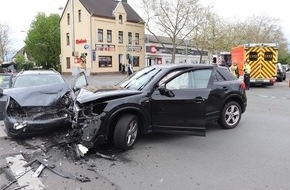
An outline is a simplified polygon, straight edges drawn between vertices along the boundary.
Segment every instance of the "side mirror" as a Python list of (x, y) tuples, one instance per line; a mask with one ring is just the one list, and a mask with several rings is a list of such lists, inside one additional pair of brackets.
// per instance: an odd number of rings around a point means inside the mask
[(163, 85), (158, 88), (158, 89), (161, 95), (169, 97), (173, 97), (176, 95), (170, 90), (166, 89), (165, 85)]
[(4, 96), (3, 95), (3, 90), (4, 89), (0, 88), (0, 97)]

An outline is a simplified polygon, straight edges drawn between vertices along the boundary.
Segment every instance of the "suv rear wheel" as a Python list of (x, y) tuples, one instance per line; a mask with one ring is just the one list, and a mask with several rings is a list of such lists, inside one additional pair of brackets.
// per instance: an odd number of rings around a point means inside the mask
[(221, 117), (219, 121), (219, 123), (222, 127), (226, 129), (230, 129), (234, 128), (239, 124), (241, 117), (242, 112), (241, 109), (240, 105), (237, 102), (233, 101), (229, 101), (224, 107), (222, 111), (222, 113)]
[(115, 128), (114, 135), (114, 146), (123, 150), (127, 150), (132, 148), (136, 141), (138, 132), (139, 123), (138, 118), (134, 115), (123, 115), (118, 121)]

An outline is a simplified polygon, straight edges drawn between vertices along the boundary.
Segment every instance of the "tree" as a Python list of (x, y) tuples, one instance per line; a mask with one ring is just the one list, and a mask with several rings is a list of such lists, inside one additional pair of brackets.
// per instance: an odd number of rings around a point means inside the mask
[(27, 37), (25, 41), (25, 49), (31, 58), (36, 64), (36, 66), (41, 67), (45, 69), (53, 68), (57, 69), (59, 67), (60, 43), (60, 26), (59, 22), (60, 18), (58, 14), (52, 14), (47, 16), (43, 13), (38, 13), (35, 20), (31, 24)]
[(10, 27), (6, 24), (1, 24), (0, 22), (0, 62), (2, 62), (6, 60), (8, 55), (10, 52), (10, 46), (11, 40), (10, 42), (9, 34), (11, 33), (10, 31)]
[[(201, 19), (200, 14), (204, 8), (198, 4), (198, 0), (174, 0), (176, 1), (168, 0), (142, 0), (145, 11), (147, 15), (147, 23), (146, 28), (159, 42), (166, 50), (172, 54), (171, 61), (173, 64), (175, 61), (176, 50), (178, 46), (183, 45), (188, 39), (189, 34), (192, 32), (199, 23)], [(172, 49), (167, 48), (165, 43), (160, 39), (160, 35), (171, 38)], [(158, 16), (155, 23), (151, 25), (150, 21), (153, 14)]]

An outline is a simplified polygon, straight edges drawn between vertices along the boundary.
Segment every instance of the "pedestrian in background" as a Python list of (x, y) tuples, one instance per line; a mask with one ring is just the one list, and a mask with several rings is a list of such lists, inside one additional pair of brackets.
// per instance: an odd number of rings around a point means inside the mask
[(133, 65), (131, 60), (129, 59), (128, 71), (128, 75), (134, 74), (133, 73)]
[(243, 69), (244, 73), (244, 82), (246, 86), (246, 89), (249, 90), (250, 86), (250, 77), (251, 67), (248, 62), (249, 61), (245, 61)]
[(236, 62), (233, 62), (229, 69), (230, 69), (231, 73), (238, 78), (239, 78), (239, 74), (237, 64)]

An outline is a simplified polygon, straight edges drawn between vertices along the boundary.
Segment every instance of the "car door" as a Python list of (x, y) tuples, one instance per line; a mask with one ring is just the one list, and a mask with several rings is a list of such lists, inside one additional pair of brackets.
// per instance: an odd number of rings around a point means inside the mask
[(182, 73), (173, 78), (161, 85), (161, 87), (154, 91), (151, 98), (152, 114), (152, 130), (160, 132), (170, 132), (187, 133), (200, 136), (205, 136), (205, 126), (206, 122), (205, 117), (205, 107), (210, 91), (207, 87), (210, 79), (211, 73), (211, 69), (201, 69), (197, 70), (190, 70)]

